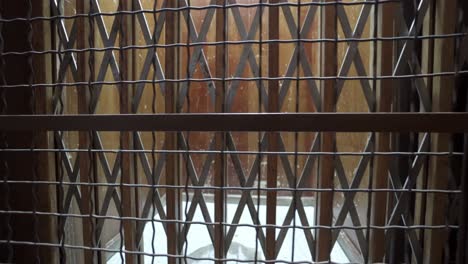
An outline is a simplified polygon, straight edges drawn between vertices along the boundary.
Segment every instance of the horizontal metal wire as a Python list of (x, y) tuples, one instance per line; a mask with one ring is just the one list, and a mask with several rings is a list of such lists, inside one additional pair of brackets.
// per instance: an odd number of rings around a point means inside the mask
[[(227, 154), (250, 155), (257, 155), (261, 154), (266, 156), (270, 155), (287, 156), (295, 155), (302, 156), (379, 156), (392, 156), (390, 157), (406, 156), (463, 156), (463, 152), (432, 152), (428, 151), (414, 152), (382, 152), (378, 151), (374, 152), (339, 152), (341, 151), (333, 152), (325, 152), (289, 151), (242, 151), (238, 150), (234, 151), (228, 150), (196, 150), (192, 149), (186, 150), (169, 150), (157, 149), (153, 150), (149, 149), (71, 149), (67, 148), (63, 149), (43, 149), (39, 148), (31, 149), (22, 149), (19, 148), (15, 149), (0, 149), (0, 152), (34, 152), (67, 153), (115, 153), (113, 154), (122, 153), (130, 153), (137, 154), (142, 153), (149, 154), (153, 153), (158, 154)], [(291, 132), (283, 132), (287, 134)]]
[(333, 5), (348, 6), (371, 5), (393, 3), (400, 3), (402, 0), (380, 0), (376, 1), (356, 1), (350, 2), (334, 1), (320, 2), (316, 1), (296, 3), (292, 2), (288, 2), (272, 3), (264, 2), (249, 4), (238, 4), (240, 3), (222, 5), (214, 4), (198, 6), (187, 6), (170, 8), (166, 7), (153, 9), (146, 9), (131, 11), (100, 12), (92, 12), (84, 14), (64, 15), (39, 16), (28, 18), (24, 17), (6, 18), (0, 18), (0, 22), (6, 23), (13, 22), (18, 22), (22, 21), (26, 22), (41, 21), (50, 21), (62, 19), (90, 18), (104, 16), (118, 16), (125, 15), (148, 14), (153, 14), (171, 12), (175, 12), (197, 10), (220, 9), (245, 8), (272, 7), (296, 7), (319, 6), (328, 6)]
[(422, 230), (451, 229), (458, 229), (459, 225), (411, 225), (407, 226), (399, 225), (387, 225), (383, 226), (367, 225), (360, 226), (352, 225), (354, 226), (346, 225), (335, 226), (313, 225), (308, 226), (288, 225), (255, 224), (250, 224), (240, 223), (234, 224), (226, 222), (212, 222), (190, 221), (166, 219), (145, 218), (137, 217), (117, 216), (107, 215), (85, 214), (59, 213), (36, 211), (2, 210), (0, 210), (0, 214), (9, 214), (30, 215), (35, 214), (45, 216), (67, 217), (74, 218), (90, 218), (104, 220), (123, 220), (162, 223), (164, 224), (171, 223), (206, 226), (218, 226), (220, 225), (228, 227), (268, 228), (273, 228), (281, 230), (286, 229), (313, 230), (321, 229), (336, 230), (364, 230), (368, 228), (378, 230), (394, 229), (407, 230)]
[[(249, 259), (249, 260), (226, 258), (202, 258), (185, 255), (175, 254), (159, 254), (140, 251), (134, 251), (123, 249), (114, 249), (98, 247), (93, 247), (76, 245), (66, 244), (60, 244), (41, 242), (24, 241), (14, 240), (0, 240), (0, 244), (4, 244), (9, 243), (16, 245), (23, 245), (38, 246), (58, 248), (62, 248), (95, 251), (99, 251), (109, 253), (117, 253), (153, 257), (170, 257), (175, 258), (195, 260), (202, 261), (220, 261), (225, 262), (232, 261), (244, 263), (274, 263), (297, 264), (321, 264), (319, 263), (328, 264), (334, 263), (339, 264), (345, 264), (343, 263), (338, 263), (331, 261), (299, 261), (273, 260)], [(360, 263), (354, 262), (344, 262), (347, 264), (358, 264)]]
[(327, 80), (342, 80), (346, 81), (359, 80), (401, 80), (408, 79), (427, 78), (449, 76), (456, 76), (468, 74), (468, 70), (461, 70), (459, 71), (449, 71), (433, 73), (425, 73), (406, 75), (405, 74), (399, 75), (387, 75), (365, 76), (317, 76), (293, 77), (234, 77), (218, 78), (214, 77), (206, 78), (191, 78), (146, 80), (145, 79), (133, 80), (109, 81), (76, 82), (39, 83), (31, 84), (11, 84), (3, 85), (4, 88), (32, 88), (51, 87), (90, 86), (133, 84), (150, 84), (167, 83), (206, 82), (223, 81), (227, 82), (238, 81), (246, 81), (250, 82), (265, 81), (295, 81), (318, 80), (324, 81)]
[(435, 39), (458, 38), (468, 36), (468, 33), (452, 33), (450, 34), (446, 34), (414, 36), (377, 37), (345, 38), (328, 39), (326, 38), (310, 39), (306, 38), (294, 39), (260, 40), (243, 40), (237, 41), (233, 40), (219, 41), (214, 41), (182, 43), (164, 44), (129, 45), (121, 46), (108, 46), (100, 48), (85, 48), (81, 49), (75, 48), (69, 48), (50, 50), (15, 51), (2, 52), (1, 56), (17, 56), (40, 55), (47, 55), (51, 54), (58, 55), (70, 53), (100, 52), (111, 51), (144, 50), (159, 48), (189, 47), (206, 46), (231, 45), (274, 44), (297, 44), (298, 42), (305, 43), (349, 43), (356, 42), (361, 43), (377, 41), (381, 42), (386, 41), (399, 41), (408, 40), (412, 41), (419, 40)]
[(405, 189), (389, 188), (370, 189), (362, 188), (319, 188), (299, 187), (295, 188), (285, 187), (280, 187), (272, 188), (251, 186), (253, 187), (241, 186), (225, 186), (221, 187), (215, 186), (196, 186), (191, 185), (187, 186), (181, 185), (153, 184), (120, 183), (77, 182), (57, 181), (45, 181), (39, 180), (35, 181), (19, 180), (7, 180), (3, 183), (14, 184), (26, 184), (49, 185), (78, 186), (103, 187), (129, 187), (140, 188), (186, 190), (207, 190), (214, 191), (218, 190), (251, 192), (256, 191), (275, 192), (279, 191), (296, 192), (330, 192), (355, 193), (359, 192), (366, 193), (383, 193), (381, 192), (390, 193), (428, 193), (451, 194), (460, 194), (461, 190), (422, 189), (418, 188)]

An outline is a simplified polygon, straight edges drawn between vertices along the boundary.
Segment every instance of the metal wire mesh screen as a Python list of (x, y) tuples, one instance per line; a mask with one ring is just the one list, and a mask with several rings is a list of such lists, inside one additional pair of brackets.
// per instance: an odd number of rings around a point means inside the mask
[(115, 1), (93, 0), (17, 0), (0, 2), (0, 263), (395, 263), (468, 263), (466, 242), (468, 122), (467, 105), (468, 14), (465, 1), (419, 0), (407, 1), (385, 0), (346, 1), (310, 0), (269, 1), (241, 0), (123, 0)]

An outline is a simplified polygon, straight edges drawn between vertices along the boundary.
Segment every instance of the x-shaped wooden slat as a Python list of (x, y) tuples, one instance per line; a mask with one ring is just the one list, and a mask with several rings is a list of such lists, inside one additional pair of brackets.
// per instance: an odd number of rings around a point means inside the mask
[[(340, 155), (335, 158), (335, 166), (336, 174), (342, 189), (354, 189), (359, 188), (371, 158), (369, 155), (362, 155), (359, 161), (350, 185), (349, 185)], [(344, 192), (344, 202), (336, 220), (335, 225), (340, 226), (344, 224), (347, 215), (349, 215), (354, 226), (361, 226), (361, 222), (354, 202), (354, 199), (357, 193), (355, 192)], [(361, 229), (356, 229), (356, 233), (360, 249), (363, 255), (366, 255), (367, 247), (367, 242), (364, 235), (364, 231)], [(363, 152), (369, 152), (373, 147), (373, 137), (369, 136)], [(338, 237), (339, 232), (334, 232), (333, 239), (334, 243)]]
[[(248, 32), (245, 27), (239, 7), (235, 7), (230, 9), (237, 29), (242, 40), (253, 40), (258, 30), (259, 26), (258, 22), (261, 15), (260, 8), (256, 8), (254, 16), (252, 20), (253, 21)], [(234, 73), (233, 77), (240, 77), (244, 71), (247, 64), (249, 65), (253, 76), (259, 76), (259, 69), (258, 64), (255, 57), (255, 54), (252, 49), (253, 43), (245, 43), (243, 47), (239, 60), (239, 62)], [(234, 80), (228, 88), (226, 96), (226, 107), (228, 110), (231, 109), (236, 94), (240, 84), (240, 80)], [(267, 94), (265, 90), (264, 85), (260, 85), (260, 81), (256, 81), (256, 87), (260, 90), (263, 99), (262, 103), (265, 108), (268, 105)], [(234, 5), (238, 2), (234, 0), (229, 0), (229, 3)]]
[[(206, 40), (206, 37), (211, 27), (212, 22), (216, 9), (209, 9), (207, 12), (200, 29), (198, 34), (192, 15), (187, 12), (182, 13), (187, 26), (190, 33), (190, 42), (202, 42)], [(203, 49), (203, 46), (197, 45), (195, 48), (193, 53), (189, 59), (189, 74), (188, 78), (193, 74), (195, 70), (197, 65), (200, 64), (203, 75), (203, 77), (208, 78), (212, 78), (211, 72), (209, 66), (209, 64)], [(181, 110), (184, 104), (188, 90), (188, 82), (183, 82), (181, 85), (178, 98), (177, 108)], [(214, 106), (215, 96), (215, 85), (213, 81), (208, 81), (208, 93), (210, 97), (212, 103)], [(187, 0), (179, 0), (181, 7), (187, 7), (188, 5)], [(215, 0), (211, 0), (210, 4), (214, 4), (217, 2)]]
[[(145, 175), (148, 183), (153, 184), (159, 184), (159, 183), (166, 159), (166, 154), (164, 153), (159, 154), (159, 156), (154, 168), (150, 166), (147, 155), (143, 152), (140, 152), (137, 154), (142, 166), (144, 175)], [(161, 200), (162, 195), (161, 195), (156, 187), (153, 187), (147, 196), (141, 213), (141, 218), (147, 218), (151, 215), (153, 215), (157, 212), (159, 216), (162, 220), (166, 219), (166, 215), (163, 202)], [(138, 132), (135, 136), (139, 138), (135, 142), (135, 148), (139, 150), (143, 150), (144, 148), (141, 137), (141, 136)], [(142, 234), (143, 234), (144, 224), (139, 224), (137, 234), (137, 240), (141, 240)], [(163, 227), (166, 232), (166, 225), (167, 224), (163, 223)], [(156, 212), (151, 211), (154, 205)]]
[[(107, 158), (103, 152), (99, 152), (97, 156), (98, 156), (99, 164), (101, 165), (106, 181), (111, 184), (115, 184), (120, 176), (120, 169), (121, 153), (117, 153), (115, 158), (114, 165), (111, 172)], [(102, 200), (102, 205), (99, 211), (101, 215), (106, 215), (112, 199), (120, 216), (121, 214), (120, 207), (121, 199), (116, 187), (117, 186), (108, 186), (106, 190), (104, 197)], [(94, 143), (95, 149), (103, 149), (101, 140), (97, 132), (93, 132), (94, 134)], [(98, 219), (97, 224), (96, 233), (98, 237), (100, 237), (104, 221), (103, 219)]]
[[(305, 163), (302, 171), (297, 181), (296, 186), (294, 180), (295, 176), (291, 168), (288, 157), (282, 155), (281, 159), (285, 173), (287, 176), (288, 184), (290, 188), (305, 188), (307, 180), (317, 159), (316, 155), (308, 156)], [(282, 225), (290, 225), (294, 217), (297, 209), (301, 222), (302, 226), (306, 227), (310, 226), (305, 211), (301, 198), (303, 193), (302, 191), (296, 191), (295, 201), (292, 201), (289, 207)], [(311, 255), (314, 258), (315, 254), (316, 243), (311, 230), (303, 229)], [(281, 247), (284, 242), (288, 229), (281, 229), (277, 238), (276, 252), (279, 254)], [(310, 149), (310, 152), (318, 152), (320, 145), (318, 140), (319, 136), (317, 134)], [(281, 141), (280, 146), (280, 152), (285, 150), (284, 144)]]
[[(247, 206), (253, 222), (256, 225), (260, 225), (258, 212), (251, 196), (251, 191), (243, 191), (237, 208), (234, 214), (232, 222), (231, 223), (235, 226), (231, 226), (228, 231), (225, 242), (227, 252), (233, 239), (237, 226), (234, 224), (238, 224), (245, 207)], [(249, 171), (249, 176), (246, 178), (241, 161), (238, 155), (234, 153), (231, 153), (231, 160), (232, 160), (234, 169), (238, 177), (241, 187), (252, 187), (258, 176), (259, 170), (259, 166), (262, 156), (257, 155)], [(231, 151), (235, 152), (236, 150), (235, 142), (231, 134), (227, 134), (227, 148)], [(258, 238), (263, 251), (265, 252), (265, 237), (263, 229), (259, 229)], [(260, 151), (266, 150), (267, 141), (265, 136), (263, 136), (260, 143)]]
[[(65, 52), (64, 56), (63, 54), (58, 54), (59, 61), (60, 61), (57, 80), (55, 81), (58, 83), (62, 83), (65, 78), (67, 69), (70, 68), (74, 81), (79, 81), (77, 76), (78, 72), (77, 68), (78, 68), (75, 56), (72, 52)], [(73, 20), (71, 29), (69, 35), (66, 29), (65, 24), (63, 20), (59, 20), (57, 23), (57, 33), (59, 37), (60, 43), (57, 44), (67, 50), (72, 49), (75, 45), (77, 34), (77, 26), (75, 20)], [(63, 109), (57, 109), (57, 107), (63, 107), (61, 99), (62, 91), (62, 87), (59, 87), (55, 92), (52, 104), (54, 107), (54, 112), (59, 112), (60, 114)], [(53, 15), (60, 15), (60, 8), (57, 4), (56, 1), (52, 1), (51, 8)]]
[[(400, 59), (399, 63), (402, 63), (396, 65), (396, 68), (400, 67), (399, 69), (403, 70), (405, 63), (408, 65), (412, 74), (422, 74), (420, 62), (414, 48), (414, 40), (406, 40), (402, 50), (399, 57)], [(426, 84), (422, 78), (416, 78), (411, 80), (413, 81), (419, 96), (421, 103), (425, 112), (432, 112), (432, 101)], [(415, 36), (414, 32), (418, 33), (422, 26), (422, 23), (415, 22), (411, 25), (413, 26), (415, 25), (421, 27), (415, 31), (407, 28), (406, 23), (402, 23), (402, 26), (400, 35), (411, 37)], [(418, 20), (424, 20), (424, 13), (419, 13), (420, 12), (427, 12), (423, 9), (418, 13)], [(403, 14), (402, 11), (400, 8), (398, 13), (402, 18)], [(394, 70), (394, 75), (399, 73)], [(424, 6), (419, 7), (424, 8)]]
[[(362, 8), (353, 32), (343, 5), (337, 5), (337, 13), (345, 38), (360, 38), (364, 30), (366, 24), (369, 18), (369, 14), (372, 6), (366, 3)], [(359, 76), (367, 76), (366, 70), (363, 63), (358, 47), (359, 42), (355, 41), (350, 41), (348, 46), (343, 62), (339, 71), (338, 76), (342, 77), (347, 75), (353, 62)], [(361, 79), (360, 81), (363, 93), (366, 99), (368, 106), (369, 107), (373, 105), (375, 101), (371, 86), (368, 80)], [(345, 80), (342, 79), (337, 81), (337, 98), (339, 97), (344, 86)], [(366, 0), (370, 2), (374, 0)]]
[[(397, 62), (394, 68), (393, 75), (397, 76), (403, 73), (405, 63), (409, 63), (410, 59), (408, 59), (410, 53), (413, 50), (414, 40), (404, 40), (401, 50), (399, 54)], [(421, 30), (423, 23), (424, 17), (428, 9), (429, 5), (429, 0), (421, 0), (418, 6), (416, 13), (417, 13), (417, 17), (412, 19), (413, 21), (408, 32), (408, 36), (415, 36)]]
[[(96, 79), (96, 82), (102, 82), (106, 80), (106, 76), (109, 66), (113, 77), (115, 81), (120, 81), (120, 74), (117, 61), (113, 51), (114, 50), (110, 49), (105, 51), (99, 69)], [(111, 47), (115, 45), (117, 37), (119, 33), (119, 20), (115, 18), (112, 25), (110, 33), (107, 32), (106, 26), (104, 20), (102, 16), (95, 16), (95, 24), (97, 27), (100, 39), (101, 39), (104, 47)], [(98, 84), (93, 86), (94, 91), (94, 95), (90, 101), (90, 108), (92, 113), (94, 113), (97, 107), (100, 97), (101, 90), (103, 85), (102, 84)], [(91, 5), (91, 12), (101, 12), (98, 0), (92, 0)]]
[[(152, 45), (158, 42), (161, 36), (166, 16), (164, 12), (160, 14), (155, 22), (155, 29), (152, 35), (149, 28), (147, 20), (143, 12), (137, 12), (143, 10), (140, 0), (133, 0), (135, 8), (137, 13), (136, 15), (141, 32), (145, 41), (146, 45)], [(147, 54), (143, 63), (142, 69), (139, 76), (139, 80), (143, 80), (147, 79), (150, 70), (152, 65), (154, 65), (154, 70), (156, 74), (156, 80), (164, 80), (165, 78), (163, 69), (161, 65), (159, 57), (157, 53), (157, 49), (153, 47), (148, 49)], [(140, 104), (141, 98), (143, 94), (144, 89), (146, 85), (145, 83), (138, 83), (135, 87), (135, 93), (132, 99), (132, 111), (136, 113)], [(163, 94), (165, 85), (163, 81), (159, 84)], [(165, 0), (162, 5), (165, 6), (166, 2)]]
[[(61, 160), (61, 164), (65, 169), (65, 171), (68, 176), (70, 182), (76, 183), (78, 178), (79, 172), (78, 163), (79, 165), (79, 156), (78, 154), (73, 165), (68, 157), (67, 153), (62, 153), (59, 155)], [(71, 206), (71, 202), (74, 197), (80, 206), (81, 204), (81, 194), (77, 185), (70, 185), (66, 194), (65, 195), (65, 199), (63, 204), (64, 208), (61, 208), (61, 212), (69, 212)], [(55, 132), (55, 138), (56, 144), (59, 149), (65, 149), (65, 144), (62, 137), (61, 132)], [(81, 206), (80, 209), (81, 212)]]
[[(415, 185), (423, 165), (427, 159), (427, 155), (417, 155), (414, 159), (404, 184), (402, 185), (399, 177), (401, 176), (396, 172), (390, 169), (391, 183), (393, 184), (393, 188), (398, 189), (404, 189), (411, 190)], [(394, 193), (395, 204), (387, 222), (388, 225), (394, 225), (401, 219), (404, 225), (412, 225), (412, 220), (404, 213), (409, 207), (409, 203), (410, 195), (407, 191), (400, 194)], [(422, 250), (415, 230), (410, 228), (407, 232), (411, 247), (418, 263), (422, 263)], [(429, 148), (429, 134), (425, 133), (422, 139), (419, 147), (418, 152), (426, 152)], [(389, 233), (388, 229), (385, 233)]]
[[(187, 177), (189, 177), (191, 181), (193, 186), (203, 186), (208, 178), (209, 172), (214, 156), (213, 154), (208, 154), (205, 160), (200, 177), (198, 177), (196, 169), (192, 159), (189, 153), (184, 153), (184, 155), (187, 173)], [(213, 223), (201, 189), (195, 189), (193, 197), (185, 221), (190, 221), (193, 219), (196, 209), (197, 205), (199, 205), (202, 214), (206, 223)], [(179, 245), (180, 250), (182, 249), (184, 240), (183, 238), (187, 235), (190, 227), (190, 223), (185, 223), (182, 229), (181, 236), (181, 242)], [(184, 133), (179, 133), (179, 143), (182, 149), (188, 149), (188, 144), (183, 134)], [(214, 244), (214, 230), (212, 225), (206, 225), (207, 229), (211, 239)], [(214, 145), (213, 139), (210, 144), (210, 149), (213, 149)]]
[[(298, 48), (296, 45), (292, 54), (286, 70), (285, 77), (292, 77), (297, 69), (297, 62), (298, 54), (306, 54), (304, 44), (301, 42)], [(313, 21), (317, 12), (317, 6), (311, 5), (304, 19), (303, 25), (301, 28), (299, 38), (308, 34), (312, 28)], [(288, 29), (292, 37), (297, 37), (297, 26), (290, 6), (283, 6), (282, 9)], [(316, 109), (321, 109), (321, 97), (316, 84), (314, 80), (309, 79), (307, 82), (314, 105)], [(307, 56), (299, 56), (300, 64), (303, 70), (305, 76), (313, 76), (312, 69), (310, 63), (307, 59)], [(280, 101), (284, 102), (292, 80), (288, 79), (282, 82), (280, 89)]]

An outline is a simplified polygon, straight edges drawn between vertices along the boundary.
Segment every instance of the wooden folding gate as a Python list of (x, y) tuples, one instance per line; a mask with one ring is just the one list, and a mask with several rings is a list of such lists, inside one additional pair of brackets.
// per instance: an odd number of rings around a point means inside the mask
[[(43, 262), (48, 263), (104, 263), (117, 257), (127, 263), (157, 262), (184, 263), (206, 260), (219, 263), (231, 261), (249, 262), (316, 263), (335, 261), (332, 253), (339, 244), (349, 263), (443, 263), (466, 263), (466, 190), (468, 131), (466, 78), (468, 61), (467, 10), (463, 1), (422, 0), (408, 1), (384, 0), (346, 1), (215, 0), (49, 1), (20, 0), (2, 3), (0, 9), (1, 156), (2, 194), (0, 209), (0, 262), (17, 263)], [(255, 234), (255, 255), (248, 259), (229, 259), (235, 235), (243, 236), (240, 227), (249, 227)], [(207, 232), (214, 256), (203, 258), (190, 255), (188, 233), (201, 225)], [(145, 246), (145, 226), (161, 222), (164, 233), (154, 234)], [(299, 232), (306, 244), (307, 259), (298, 259), (295, 250)], [(228, 217), (228, 203), (237, 202), (232, 218)], [(291, 258), (281, 259), (279, 253), (291, 249)], [(284, 217), (279, 211), (282, 198), (287, 209)], [(164, 254), (155, 252), (162, 242), (166, 245)], [(250, 224), (242, 223), (244, 213), (249, 215)], [(194, 221), (199, 212), (204, 220)]]

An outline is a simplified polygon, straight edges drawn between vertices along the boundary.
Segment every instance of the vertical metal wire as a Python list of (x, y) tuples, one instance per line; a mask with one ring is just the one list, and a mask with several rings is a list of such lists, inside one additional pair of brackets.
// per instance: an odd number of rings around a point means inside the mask
[[(156, 231), (155, 223), (154, 218), (156, 213), (156, 209), (155, 205), (156, 201), (156, 196), (157, 194), (155, 184), (156, 186), (156, 159), (155, 155), (156, 143), (156, 132), (151, 130), (151, 138), (152, 142), (151, 149), (151, 159), (152, 163), (151, 176), (151, 194), (152, 198), (151, 207), (152, 207), (151, 220), (152, 231), (151, 246), (153, 256), (151, 256), (151, 263), (154, 264), (155, 258), (154, 254), (156, 253), (155, 247)], [(152, 57), (153, 74), (152, 79), (152, 105), (151, 109), (153, 114), (157, 113), (157, 96), (156, 79), (157, 75), (156, 60), (157, 49), (155, 46), (154, 50), (150, 50), (149, 52), (153, 52)], [(152, 14), (154, 22), (152, 38), (153, 44), (154, 46), (157, 43), (156, 38), (157, 18), (156, 13), (158, 2), (159, 1), (155, 0), (153, 4), (153, 10)]]
[[(8, 212), (11, 211), (10, 198), (10, 184), (8, 183), (10, 176), (10, 171), (6, 157), (2, 158), (2, 170), (3, 194), (3, 201), (4, 207)], [(7, 248), (7, 254), (6, 259), (7, 263), (13, 263), (14, 251), (13, 246), (10, 242), (13, 237), (13, 230), (11, 224), (11, 213), (4, 214), (5, 221)], [(4, 73), (5, 69), (5, 60), (3, 55), (5, 46), (5, 40), (3, 37), (3, 30), (4, 22), (0, 22), (0, 84), (5, 85), (7, 84), (6, 78)], [(0, 115), (6, 115), (7, 111), (8, 105), (6, 97), (6, 88), (0, 87)], [(0, 143), (2, 148), (8, 149), (8, 140), (6, 132), (2, 131), (0, 133)], [(0, 13), (0, 19), (4, 18), (3, 17), (1, 11)]]

